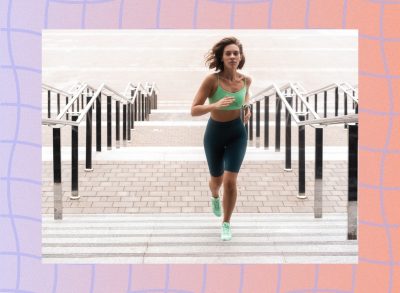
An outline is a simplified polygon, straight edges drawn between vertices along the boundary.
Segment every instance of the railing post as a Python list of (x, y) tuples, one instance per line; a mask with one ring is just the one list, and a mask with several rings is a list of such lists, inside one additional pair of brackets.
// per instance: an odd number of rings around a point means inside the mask
[(147, 121), (149, 121), (149, 116), (151, 113), (151, 99), (149, 94), (147, 94)]
[(253, 104), (250, 104), (250, 106), (249, 110), (251, 114), (249, 121), (249, 140), (252, 141), (253, 139)]
[[(80, 101), (78, 96), (76, 100), (77, 106), (77, 112), (81, 111), (80, 110)], [(83, 95), (82, 96), (83, 98)]]
[(51, 118), (51, 92), (52, 91), (48, 90), (48, 118)]
[(141, 95), (141, 120), (142, 121), (146, 120), (145, 119), (145, 96), (143, 92)]
[[(69, 115), (67, 110), (66, 115), (66, 120), (69, 120)], [(66, 105), (67, 105), (69, 100), (67, 95), (66, 97)]]
[(300, 100), (300, 111), (303, 112), (303, 104), (304, 104), (302, 100)]
[(141, 121), (141, 91), (138, 91), (137, 100), (137, 121)]
[(153, 109), (154, 102), (153, 93), (150, 97), (150, 92), (149, 95), (149, 114), (151, 114), (151, 110)]
[(296, 93), (296, 103), (295, 108), (296, 106), (296, 113), (298, 110), (298, 96)]
[(339, 90), (337, 86), (335, 89), (335, 116), (338, 116), (339, 98)]
[[(348, 103), (347, 98), (347, 94), (348, 93), (344, 92), (344, 115), (347, 115), (348, 111), (347, 106), (347, 101)], [(345, 122), (344, 127), (344, 128), (348, 128), (348, 126)]]
[(324, 91), (324, 118), (328, 117), (327, 116), (327, 91)]
[(134, 92), (132, 89), (131, 92), (132, 103), (130, 103), (130, 108), (131, 108), (130, 113), (130, 117), (131, 123), (130, 121), (131, 129), (134, 129), (134, 108), (133, 104)]
[(62, 191), (62, 187), (61, 164), (61, 128), (53, 128), (53, 167), (54, 185), (53, 189), (54, 195), (54, 220), (61, 220), (63, 215)]
[[(72, 155), (71, 164), (71, 192), (70, 199), (74, 200), (80, 198), (78, 191), (78, 131), (79, 127), (77, 126), (72, 126), (72, 134), (71, 138), (72, 144), (72, 150), (71, 157)], [(78, 115), (76, 114), (72, 114), (72, 121), (76, 121), (78, 117)]]
[(112, 123), (111, 114), (112, 109), (111, 108), (112, 104), (111, 100), (111, 96), (107, 96), (107, 149), (110, 150), (112, 149), (112, 128), (111, 121)]
[(129, 143), (131, 140), (131, 127), (130, 123), (131, 121), (130, 117), (131, 113), (131, 109), (129, 101), (128, 101), (126, 105), (127, 109), (127, 118), (126, 116), (127, 124), (126, 128), (127, 134), (127, 139)]
[[(298, 141), (299, 145), (298, 152), (299, 150), (298, 160), (299, 168), (298, 166), (299, 172), (299, 191), (297, 197), (297, 198), (302, 199), (308, 198), (305, 194), (305, 127), (306, 126), (302, 125), (298, 127), (299, 134), (298, 135)], [(299, 118), (300, 122), (305, 120), (305, 115), (307, 114), (301, 113), (299, 114)]]
[(60, 112), (60, 95), (61, 94), (57, 93), (57, 116)]
[[(286, 108), (286, 119), (285, 146), (285, 171), (292, 171), (291, 164), (291, 115), (288, 108)], [(286, 98), (288, 103), (292, 106), (292, 97), (288, 96)]]
[[(86, 120), (86, 167), (85, 171), (93, 171), (92, 164), (92, 109), (91, 106), (87, 113)], [(87, 97), (87, 103), (89, 103), (92, 97), (88, 96)]]
[(315, 104), (314, 107), (316, 113), (318, 113), (318, 94), (315, 94), (315, 102), (314, 100)]
[(315, 175), (314, 198), (314, 218), (322, 218), (322, 203), (323, 197), (322, 199), (323, 189), (323, 133), (323, 127), (318, 127), (318, 125), (315, 129)]
[(101, 132), (102, 128), (101, 123), (101, 94), (100, 92), (98, 96), (96, 99), (96, 150), (97, 152), (101, 152)]
[[(308, 120), (309, 118), (309, 109), (307, 109), (306, 119)], [(306, 97), (306, 100), (308, 104), (309, 102), (309, 97)]]
[(280, 139), (281, 113), (281, 102), (280, 98), (277, 93), (276, 96), (276, 102), (275, 123), (275, 151), (278, 152), (280, 151)]
[(348, 165), (348, 222), (348, 228), (347, 239), (352, 240), (357, 239), (357, 211), (358, 189), (358, 139), (358, 124), (349, 124), (349, 142)]
[(116, 148), (119, 148), (120, 146), (120, 102), (118, 101), (116, 101)]
[(137, 115), (138, 108), (137, 104), (138, 104), (137, 100), (138, 100), (139, 95), (138, 93), (134, 102), (134, 121), (138, 121), (138, 113)]
[(123, 104), (123, 144), (125, 147), (126, 143), (127, 132), (126, 121), (126, 104)]
[(147, 115), (148, 111), (147, 110), (149, 109), (147, 109), (149, 105), (148, 104), (149, 100), (148, 102), (148, 98), (147, 91), (144, 96), (144, 120), (148, 121), (147, 120)]
[(264, 148), (267, 149), (269, 148), (269, 96), (265, 96), (264, 99)]
[(257, 101), (256, 104), (256, 146), (258, 149), (260, 142), (260, 101)]

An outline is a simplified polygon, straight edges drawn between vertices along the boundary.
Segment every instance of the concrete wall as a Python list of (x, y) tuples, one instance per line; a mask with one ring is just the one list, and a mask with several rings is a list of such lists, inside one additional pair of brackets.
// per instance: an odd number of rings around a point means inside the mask
[(95, 86), (105, 83), (121, 92), (125, 89), (127, 82), (156, 81), (161, 92), (161, 98), (187, 101), (192, 100), (204, 76), (211, 72), (204, 66), (204, 56), (213, 45), (223, 37), (233, 35), (240, 39), (244, 46), (246, 62), (243, 72), (253, 77), (253, 94), (274, 82), (279, 85), (289, 81), (301, 81), (308, 90), (334, 82), (346, 81), (352, 84), (357, 84), (358, 66), (358, 34), (356, 30), (64, 30), (44, 30), (43, 35), (43, 82), (62, 89), (66, 89), (77, 81), (87, 82)]

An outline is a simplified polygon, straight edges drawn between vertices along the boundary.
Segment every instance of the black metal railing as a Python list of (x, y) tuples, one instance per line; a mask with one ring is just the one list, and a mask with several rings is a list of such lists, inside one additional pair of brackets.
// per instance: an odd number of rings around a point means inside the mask
[[(314, 104), (307, 98), (317, 95), (322, 92), (324, 93), (333, 88), (337, 93), (341, 87), (343, 92), (349, 92), (350, 89), (343, 86), (334, 88), (330, 85), (319, 90), (307, 93), (295, 83), (289, 83), (281, 87), (277, 87), (275, 83), (253, 96), (250, 101), (250, 111), (253, 111), (253, 105), (256, 105), (255, 115), (256, 119), (256, 140), (259, 141), (260, 137), (260, 117), (261, 101), (264, 101), (264, 148), (269, 148), (269, 137), (270, 97), (275, 96), (275, 151), (280, 151), (281, 115), (282, 105), (286, 108), (285, 119), (285, 171), (291, 171), (291, 161), (292, 145), (291, 141), (292, 131), (292, 119), (298, 127), (298, 168), (299, 172), (298, 191), (297, 198), (302, 199), (307, 198), (305, 191), (305, 128), (307, 125), (315, 128), (315, 174), (314, 197), (314, 215), (316, 219), (322, 217), (322, 201), (323, 187), (322, 183), (323, 175), (323, 130), (327, 125), (336, 124), (350, 125), (349, 130), (349, 146), (348, 150), (349, 154), (348, 191), (348, 239), (357, 239), (356, 223), (357, 217), (356, 213), (357, 199), (357, 167), (358, 117), (357, 113), (331, 117), (321, 118), (318, 112), (317, 102), (319, 98), (316, 98)], [(249, 140), (253, 140), (253, 116), (252, 114), (247, 126)], [(358, 101), (355, 94), (351, 97), (356, 104), (355, 111), (356, 112)], [(324, 117), (325, 115), (328, 101), (324, 102)], [(336, 101), (338, 96), (335, 92), (335, 115), (336, 113)]]
[[(150, 92), (153, 96), (153, 100), (157, 98), (157, 93), (154, 82), (150, 88), (145, 88), (140, 85), (136, 86), (129, 84), (126, 91), (131, 95), (122, 95), (103, 83), (97, 90), (87, 84), (81, 84), (74, 94), (68, 95), (67, 105), (59, 111), (57, 117), (53, 118), (44, 118), (41, 124), (53, 127), (53, 159), (54, 181), (54, 219), (62, 219), (62, 197), (61, 174), (61, 128), (65, 126), (71, 126), (71, 190), (70, 199), (79, 199), (78, 156), (78, 136), (80, 123), (85, 119), (86, 123), (86, 144), (85, 171), (93, 171), (92, 164), (92, 126), (93, 110), (95, 111), (96, 127), (96, 151), (101, 153), (102, 145), (102, 139), (101, 135), (102, 125), (102, 97), (106, 95), (106, 119), (107, 149), (112, 149), (112, 100), (115, 101), (115, 128), (116, 147), (120, 148), (120, 116), (121, 104), (123, 112), (122, 116), (123, 124), (123, 146), (126, 142), (131, 140), (131, 131), (133, 127), (135, 119), (149, 120), (149, 111), (151, 107)], [(56, 93), (58, 90), (52, 87), (46, 85), (45, 89)]]

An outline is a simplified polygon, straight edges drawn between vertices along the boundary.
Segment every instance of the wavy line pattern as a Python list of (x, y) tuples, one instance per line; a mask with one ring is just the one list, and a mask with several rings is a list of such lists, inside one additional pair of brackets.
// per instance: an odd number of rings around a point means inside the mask
[[(334, 293), (367, 292), (371, 282), (385, 282), (378, 285), (387, 292), (399, 292), (399, 282), (395, 280), (395, 270), (399, 271), (400, 261), (396, 257), (393, 233), (397, 233), (400, 226), (400, 216), (389, 220), (386, 207), (400, 202), (389, 202), (393, 199), (386, 196), (387, 192), (400, 192), (400, 186), (387, 186), (384, 181), (391, 175), (384, 172), (389, 160), (393, 160), (393, 155), (398, 155), (400, 150), (390, 148), (390, 141), (400, 139), (399, 133), (395, 138), (392, 129), (400, 114), (399, 109), (395, 107), (396, 94), (394, 85), (400, 79), (400, 75), (392, 73), (388, 68), (391, 63), (398, 64), (400, 56), (388, 56), (385, 45), (400, 42), (400, 36), (385, 36), (385, 18), (388, 11), (393, 8), (399, 11), (400, 1), (390, 1), (368, 0), (369, 8), (379, 16), (378, 22), (373, 22), (379, 33), (375, 35), (370, 34), (361, 19), (369, 16), (361, 15), (366, 3), (343, 0), (341, 7), (341, 20), (337, 27), (312, 26), (320, 28), (360, 28), (360, 39), (373, 41), (379, 44), (380, 55), (370, 62), (379, 63), (382, 59), (384, 73), (366, 71), (360, 67), (359, 75), (375, 80), (386, 80), (387, 84), (389, 111), (385, 112), (360, 107), (360, 115), (365, 114), (388, 118), (387, 124), (382, 126), (386, 134), (383, 149), (371, 147), (368, 140), (360, 141), (360, 151), (370, 153), (377, 153), (380, 157), (379, 166), (370, 166), (379, 169), (378, 185), (360, 178), (359, 184), (361, 196), (364, 189), (377, 191), (379, 195), (379, 213), (383, 222), (375, 222), (368, 218), (368, 211), (363, 211), (359, 223), (366, 228), (362, 232), (367, 238), (369, 229), (381, 229), (384, 233), (387, 246), (375, 255), (360, 255), (359, 265), (345, 265), (326, 268), (322, 265), (310, 265), (305, 267), (313, 268), (313, 281), (305, 288), (293, 288), (293, 281), (288, 278), (290, 271), (297, 266), (274, 265), (275, 279), (270, 279), (268, 275), (265, 279), (274, 284), (276, 292), (330, 292)], [(14, 162), (22, 155), (15, 152), (18, 145), (36, 149), (41, 146), (36, 143), (19, 139), (20, 126), (26, 117), (21, 116), (21, 110), (26, 108), (41, 112), (40, 98), (35, 98), (36, 104), (24, 104), (22, 94), (24, 87), (41, 86), (33, 81), (29, 84), (21, 84), (19, 74), (23, 72), (34, 75), (42, 74), (41, 69), (19, 64), (14, 57), (14, 51), (29, 50), (29, 45), (40, 43), (42, 33), (35, 28), (18, 24), (30, 22), (19, 22), (27, 13), (20, 4), (16, 10), (15, 0), (0, 0), (0, 7), (6, 9), (0, 24), (0, 42), (8, 52), (8, 64), (0, 64), (0, 74), (13, 79), (14, 84), (0, 84), (15, 93), (15, 101), (11, 102), (0, 92), (0, 110), (15, 115), (14, 137), (0, 137), (0, 145), (10, 146), (9, 152), (3, 156), (1, 178), (3, 197), (0, 224), (8, 229), (0, 229), (0, 237), (13, 244), (14, 250), (4, 249), (0, 250), (0, 271), (4, 271), (4, 266), (15, 268), (13, 278), (8, 281), (0, 277), (0, 292), (46, 292), (43, 284), (47, 283), (51, 284), (50, 292), (77, 292), (74, 282), (66, 282), (65, 278), (77, 268), (88, 273), (74, 281), (86, 284), (90, 292), (95, 292), (96, 285), (102, 278), (97, 269), (97, 265), (82, 266), (47, 265), (43, 267), (43, 279), (39, 278), (28, 284), (23, 281), (27, 275), (35, 274), (41, 266), (40, 251), (30, 252), (25, 251), (30, 245), (23, 236), (27, 231), (21, 223), (27, 222), (38, 226), (42, 223), (40, 214), (16, 214), (13, 199), (19, 196), (12, 187), (25, 184), (38, 186), (42, 183), (35, 178), (26, 178), (18, 176), (18, 169), (14, 168)], [(124, 10), (128, 1), (120, 0), (36, 0), (43, 9), (34, 15), (42, 21), (43, 29), (60, 28), (70, 28), (63, 23), (65, 17), (79, 21), (81, 29), (90, 29), (92, 24), (87, 20), (93, 6), (107, 3), (116, 5), (118, 13), (111, 17), (115, 17), (117, 26), (108, 28), (132, 29), (124, 23), (132, 11)], [(143, 275), (137, 274), (141, 269), (140, 265), (118, 266), (118, 268), (109, 265), (110, 277), (118, 275), (127, 275), (126, 293), (170, 292), (213, 292), (210, 269), (216, 267), (220, 278), (229, 267), (204, 265), (192, 265), (188, 272), (194, 274), (201, 267), (201, 272), (198, 276), (198, 291), (171, 287), (171, 280), (178, 278), (174, 274), (175, 265), (165, 265), (163, 278), (164, 288), (138, 287)], [(267, 3), (266, 19), (262, 21), (266, 28), (284, 28), (279, 26), (280, 10), (287, 1), (273, 0), (193, 0), (193, 10), (185, 12), (192, 14), (191, 28), (198, 28), (199, 13), (205, 13), (208, 2), (216, 2), (225, 7), (230, 16), (225, 28), (241, 28), (238, 24), (239, 12), (245, 5), (248, 9), (261, 3)], [(309, 28), (311, 19), (331, 17), (314, 10), (314, 1), (303, 0), (305, 15), (287, 14), (287, 18), (300, 19), (303, 26), (298, 29)], [(344, 288), (338, 279), (334, 288), (328, 288), (322, 284), (327, 277), (327, 272), (339, 272), (343, 269), (351, 268), (351, 288)], [(247, 284), (261, 281), (252, 279), (251, 275), (246, 272), (250, 265), (235, 265), (238, 269), (238, 273), (229, 277), (239, 280), (236, 292), (246, 292)], [(152, 7), (155, 13), (154, 28), (163, 28), (164, 7), (173, 1), (157, 0)], [(15, 40), (25, 35), (35, 36), (25, 48), (17, 48)], [(59, 16), (61, 12), (68, 4), (80, 10), (80, 15)], [(372, 279), (369, 272), (370, 265), (378, 266), (380, 275), (387, 277)], [(369, 243), (360, 238), (360, 247), (367, 247)], [(40, 243), (40, 235), (35, 239), (29, 239), (33, 243)], [(377, 259), (383, 252), (387, 254), (387, 259)], [(360, 125), (360, 131), (368, 128), (368, 124)], [(149, 272), (144, 278), (157, 278)], [(360, 82), (360, 94), (366, 85)], [(137, 7), (150, 8), (149, 4)], [(400, 164), (399, 155), (394, 159)], [(368, 49), (360, 45), (360, 51)], [(31, 167), (40, 170), (40, 165)], [(32, 129), (41, 125), (31, 125)], [(201, 15), (203, 21), (208, 17)], [(248, 23), (253, 23), (250, 16)], [(181, 284), (185, 281), (182, 275)], [(8, 235), (3, 231), (11, 231)], [(376, 268), (370, 270), (376, 273)], [(39, 60), (41, 56), (34, 56)], [(366, 207), (361, 204), (361, 209)], [(35, 264), (29, 265), (29, 261)]]

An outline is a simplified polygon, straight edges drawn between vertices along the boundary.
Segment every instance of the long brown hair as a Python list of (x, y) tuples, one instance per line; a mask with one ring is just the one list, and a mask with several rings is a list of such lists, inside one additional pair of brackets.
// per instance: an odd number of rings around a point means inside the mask
[(226, 46), (233, 44), (237, 45), (239, 48), (240, 53), (241, 57), (241, 60), (238, 65), (238, 69), (244, 68), (243, 67), (245, 63), (245, 57), (243, 51), (243, 47), (239, 40), (237, 38), (233, 37), (226, 37), (221, 40), (214, 45), (210, 51), (206, 54), (205, 59), (205, 64), (211, 69), (215, 68), (216, 71), (223, 71), (224, 67), (222, 60), (223, 53)]

